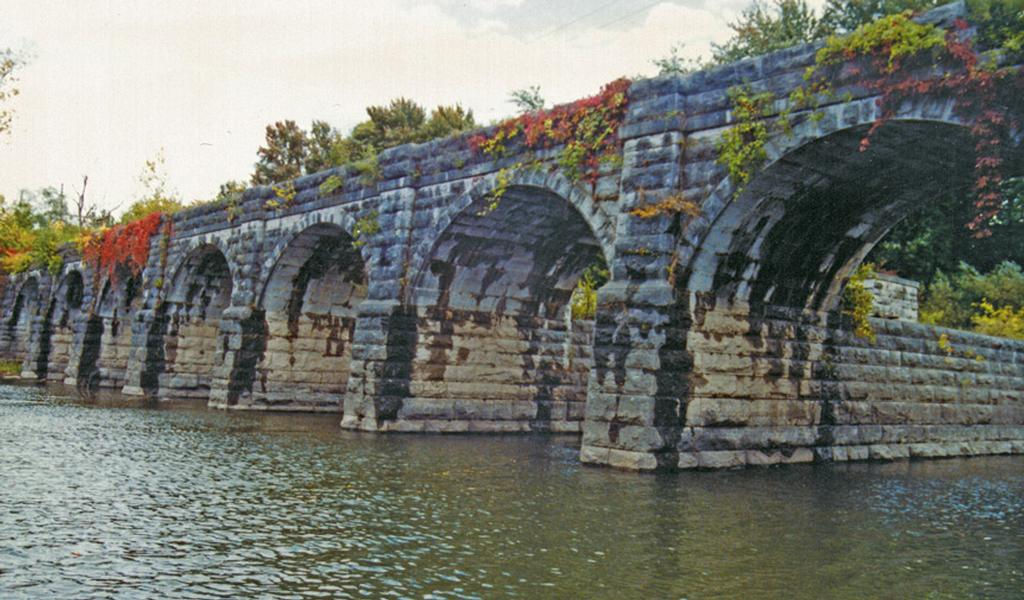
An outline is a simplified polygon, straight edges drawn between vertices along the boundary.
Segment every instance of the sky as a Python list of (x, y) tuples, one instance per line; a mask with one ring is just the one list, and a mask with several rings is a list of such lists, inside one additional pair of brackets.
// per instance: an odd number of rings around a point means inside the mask
[(0, 48), (11, 47), (30, 57), (18, 73), (20, 94), (8, 106), (16, 111), (12, 131), (0, 137), (0, 194), (13, 200), (20, 190), (55, 186), (73, 194), (88, 174), (87, 199), (105, 209), (123, 210), (144, 191), (139, 181), (145, 161), (163, 154), (168, 185), (186, 202), (212, 198), (225, 180), (248, 180), (268, 123), (291, 118), (307, 129), (313, 119), (325, 120), (346, 133), (366, 117), (365, 108), (403, 95), (427, 107), (458, 103), (471, 110), (482, 125), (514, 113), (508, 92), (537, 84), (548, 104), (566, 102), (598, 92), (602, 84), (622, 76), (655, 76), (653, 59), (666, 56), (673, 45), (683, 44), (685, 56), (710, 56), (710, 42), (722, 43), (731, 36), (728, 27), (750, 0), (293, 0), (273, 2), (266, 0), (75, 0), (3, 0)]

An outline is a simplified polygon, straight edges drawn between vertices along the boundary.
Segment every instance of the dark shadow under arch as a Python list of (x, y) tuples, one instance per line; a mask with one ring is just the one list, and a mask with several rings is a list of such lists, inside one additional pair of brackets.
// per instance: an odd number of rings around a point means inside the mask
[[(593, 323), (588, 319), (573, 320), (569, 313), (570, 299), (583, 272), (592, 265), (606, 264), (601, 242), (583, 215), (567, 199), (539, 187), (510, 185), (493, 207), (491, 197), (481, 197), (458, 213), (436, 241), (422, 270), (415, 277), (405, 318), (392, 320), (404, 326), (401, 331), (388, 332), (389, 371), (405, 382), (402, 389), (391, 386), (396, 395), (377, 419), (398, 421), (397, 427), (417, 428), (417, 420), (439, 430), (466, 431), (579, 430), (586, 393), (586, 382), (592, 363)], [(409, 332), (410, 319), (416, 328)]]
[(141, 378), (141, 386), (147, 395), (191, 399), (208, 399), (215, 371), (223, 358), (219, 348), (221, 315), (230, 305), (233, 284), (231, 270), (223, 253), (214, 245), (203, 245), (191, 252), (182, 263), (173, 279), (166, 299), (160, 304), (149, 330), (144, 369)]
[(359, 246), (342, 227), (329, 223), (319, 223), (302, 230), (289, 241), (271, 269), (261, 292), (258, 310), (263, 319), (264, 346), (247, 350), (243, 368), (252, 369), (251, 374), (241, 373), (238, 380), (251, 382), (249, 393), (240, 393), (238, 402), (278, 410), (340, 411), (347, 388), (358, 307), (367, 296), (368, 278)]
[(688, 292), (705, 295), (705, 303), (783, 306), (798, 310), (825, 313), (837, 309), (844, 284), (874, 245), (917, 205), (938, 194), (956, 190), (969, 198), (973, 166), (972, 144), (965, 127), (929, 121), (889, 122), (875, 133), (866, 152), (858, 149), (868, 126), (842, 130), (793, 150), (757, 174), (746, 189), (721, 212), (705, 236), (689, 271)]
[(133, 350), (131, 323), (132, 317), (141, 305), (142, 297), (141, 275), (124, 266), (118, 266), (112, 274), (105, 279), (93, 309), (86, 320), (76, 378), (79, 391), (87, 396), (100, 387), (123, 388), (129, 358)]
[(74, 338), (75, 326), (81, 316), (84, 293), (84, 278), (79, 270), (71, 270), (61, 280), (50, 302), (40, 335), (36, 371), (37, 377), (57, 381), (63, 381), (70, 359)]
[(28, 355), (33, 318), (39, 310), (40, 294), (40, 283), (36, 277), (29, 277), (19, 287), (10, 316), (6, 324), (5, 335), (8, 356), (15, 360), (24, 360)]

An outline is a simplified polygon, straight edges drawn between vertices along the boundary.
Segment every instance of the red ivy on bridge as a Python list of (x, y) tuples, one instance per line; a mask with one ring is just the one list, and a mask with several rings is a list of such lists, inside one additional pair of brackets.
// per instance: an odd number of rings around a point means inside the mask
[(143, 218), (123, 225), (116, 225), (101, 232), (90, 235), (84, 240), (82, 248), (83, 259), (92, 264), (97, 273), (105, 272), (112, 279), (116, 278), (118, 266), (125, 267), (134, 275), (139, 274), (148, 261), (151, 237), (159, 230), (163, 213), (155, 212)]
[(601, 162), (617, 159), (619, 147), (618, 130), (626, 114), (627, 91), (631, 82), (625, 78), (620, 78), (605, 85), (598, 94), (547, 110), (534, 111), (503, 121), (492, 136), (478, 134), (469, 138), (469, 143), (474, 152), (483, 152), (498, 159), (507, 153), (506, 142), (519, 141), (528, 149), (544, 149), (563, 146), (558, 162), (572, 180), (584, 180), (592, 184), (598, 179)]
[[(1007, 149), (1012, 133), (1020, 127), (1024, 89), (1024, 77), (1020, 67), (997, 69), (993, 64), (982, 64), (973, 43), (962, 33), (970, 26), (963, 19), (956, 19), (954, 30), (946, 32), (943, 40), (937, 43), (935, 27), (916, 24), (905, 13), (881, 19), (863, 28), (861, 39), (852, 42), (840, 40), (826, 46), (818, 57), (818, 64), (835, 64), (839, 59), (852, 60), (862, 56), (869, 59), (870, 75), (859, 83), (880, 95), (877, 102), (882, 112), (861, 142), (862, 152), (869, 147), (872, 134), (895, 115), (904, 101), (920, 95), (955, 99), (955, 112), (971, 126), (975, 155), (974, 175), (975, 215), (968, 226), (979, 237), (992, 235), (986, 224), (999, 213), (1002, 203), (1000, 188)], [(935, 76), (936, 67), (943, 67), (942, 74)]]

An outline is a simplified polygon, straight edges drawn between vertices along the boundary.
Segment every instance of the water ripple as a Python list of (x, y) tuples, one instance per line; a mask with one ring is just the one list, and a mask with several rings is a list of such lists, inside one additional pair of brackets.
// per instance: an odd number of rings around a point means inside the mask
[(871, 598), (1019, 598), (1024, 587), (1024, 461), (1005, 457), (884, 464), (835, 465), (651, 476), (580, 467), (573, 438), (550, 436), (378, 436), (338, 431), (337, 417), (227, 414), (186, 407), (143, 408), (121, 401), (86, 406), (39, 388), (0, 386), (0, 597), (7, 598), (632, 598)]

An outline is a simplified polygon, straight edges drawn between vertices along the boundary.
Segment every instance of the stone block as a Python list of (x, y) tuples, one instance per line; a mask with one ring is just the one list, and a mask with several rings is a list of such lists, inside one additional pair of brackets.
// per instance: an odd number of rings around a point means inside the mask
[(581, 463), (587, 464), (606, 465), (610, 464), (610, 449), (606, 447), (602, 447), (587, 445), (582, 445), (579, 456)]
[(639, 471), (652, 471), (658, 468), (657, 458), (651, 452), (621, 450), (619, 449), (609, 449), (607, 457), (607, 465), (618, 468)]
[(869, 458), (872, 460), (881, 460), (886, 461), (907, 458), (910, 456), (909, 446), (900, 444), (876, 444), (868, 446)]
[(746, 452), (742, 451), (704, 451), (696, 453), (698, 467), (704, 469), (718, 469), (738, 467), (746, 464)]

